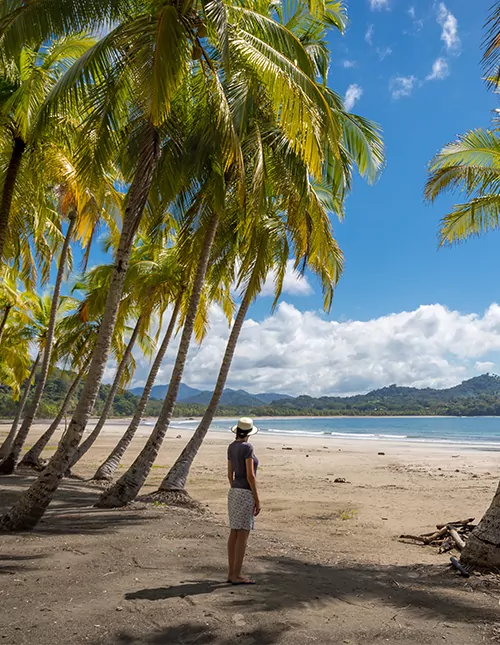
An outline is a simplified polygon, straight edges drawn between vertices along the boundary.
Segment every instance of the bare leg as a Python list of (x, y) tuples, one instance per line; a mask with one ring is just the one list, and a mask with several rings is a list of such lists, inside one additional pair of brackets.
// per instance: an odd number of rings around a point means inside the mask
[(228, 562), (229, 566), (228, 581), (234, 580), (234, 570), (235, 554), (237, 537), (238, 531), (233, 529), (231, 529), (228, 541)]
[(234, 565), (232, 571), (233, 575), (229, 579), (234, 582), (245, 581), (248, 579), (242, 578), (241, 573), (243, 562), (245, 555), (248, 539), (250, 531), (246, 530), (238, 530), (237, 532), (234, 557)]

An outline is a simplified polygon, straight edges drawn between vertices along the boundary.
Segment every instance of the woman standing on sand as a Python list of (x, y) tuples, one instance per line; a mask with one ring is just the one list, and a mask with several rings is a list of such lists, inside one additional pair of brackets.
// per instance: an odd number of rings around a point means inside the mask
[(254, 517), (260, 513), (260, 504), (256, 482), (256, 474), (259, 462), (254, 453), (252, 445), (248, 443), (248, 437), (257, 433), (258, 429), (254, 425), (252, 419), (244, 417), (239, 420), (237, 425), (232, 428), (232, 432), (236, 434), (236, 438), (228, 448), (228, 477), (230, 485), (228, 496), (228, 508), (230, 529), (230, 534), (228, 542), (228, 557), (229, 567), (228, 582), (234, 585), (255, 584), (253, 580), (243, 577), (241, 573), (249, 534), (254, 527)]

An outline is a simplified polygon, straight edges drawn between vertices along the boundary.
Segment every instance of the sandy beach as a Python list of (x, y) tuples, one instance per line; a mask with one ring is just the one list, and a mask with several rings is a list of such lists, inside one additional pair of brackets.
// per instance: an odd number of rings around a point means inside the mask
[[(0, 576), (2, 611), (0, 635), (8, 645), (86, 643), (165, 645), (169, 643), (366, 643), (453, 643), (457, 645), (500, 641), (500, 585), (496, 576), (479, 576), (465, 580), (448, 569), (449, 556), (432, 548), (399, 542), (399, 534), (428, 532), (438, 523), (482, 515), (498, 484), (498, 452), (461, 446), (400, 442), (257, 435), (252, 442), (261, 463), (258, 476), (263, 510), (251, 539), (247, 569), (258, 580), (255, 588), (233, 590), (222, 584), (225, 573), (226, 448), (230, 434), (210, 433), (192, 470), (187, 490), (207, 508), (203, 516), (168, 508), (133, 508), (106, 512), (90, 508), (99, 491), (83, 482), (67, 480), (40, 529), (28, 535), (2, 535), (2, 556)], [(189, 431), (174, 423), (144, 490), (154, 490), (188, 439)], [(124, 430), (125, 420), (108, 423), (104, 434), (74, 472), (89, 478)], [(0, 479), (2, 507), (13, 501), (29, 475)], [(139, 436), (126, 457), (124, 468), (129, 464), (146, 438)], [(21, 602), (24, 624), (32, 624), (32, 632), (17, 629)], [(31, 438), (35, 439), (47, 424), (38, 424)], [(68, 623), (75, 634), (65, 641)], [(6, 433), (8, 425), (0, 425), (0, 437)], [(59, 609), (43, 610), (55, 601)], [(60, 585), (72, 587), (61, 596)], [(335, 478), (345, 478), (346, 483), (334, 483)], [(141, 436), (151, 428), (141, 426)]]

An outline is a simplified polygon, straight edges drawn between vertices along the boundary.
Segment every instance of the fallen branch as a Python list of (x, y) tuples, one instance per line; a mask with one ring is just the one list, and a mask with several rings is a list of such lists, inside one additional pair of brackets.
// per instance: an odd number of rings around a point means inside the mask
[(447, 527), (448, 526), (452, 526), (456, 527), (461, 526), (465, 526), (469, 524), (474, 521), (475, 518), (471, 518), (467, 519), (449, 522), (445, 524), (440, 524), (436, 525), (436, 529), (440, 530)]
[(449, 532), (451, 537), (455, 543), (458, 549), (462, 551), (465, 546), (465, 543), (463, 539), (459, 536), (458, 532), (453, 528), (449, 526)]
[(423, 544), (439, 547), (439, 552), (443, 553), (455, 548), (461, 551), (465, 546), (467, 537), (477, 525), (471, 524), (475, 518), (469, 518), (437, 525), (437, 530), (419, 535), (409, 534), (401, 535), (399, 539), (404, 540), (409, 540)]

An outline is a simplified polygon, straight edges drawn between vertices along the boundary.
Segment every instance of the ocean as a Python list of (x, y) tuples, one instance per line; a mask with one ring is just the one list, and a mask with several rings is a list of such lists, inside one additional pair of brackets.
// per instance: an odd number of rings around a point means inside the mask
[[(364, 417), (332, 418), (317, 417), (313, 418), (273, 418), (253, 419), (261, 432), (286, 436), (314, 436), (325, 439), (345, 438), (374, 441), (381, 440), (413, 442), (431, 442), (435, 443), (475, 445), (500, 449), (500, 417), (383, 417), (373, 418)], [(215, 419), (210, 430), (229, 432), (231, 426), (236, 423), (236, 419)], [(181, 421), (173, 420), (173, 426), (195, 429), (196, 421)]]

